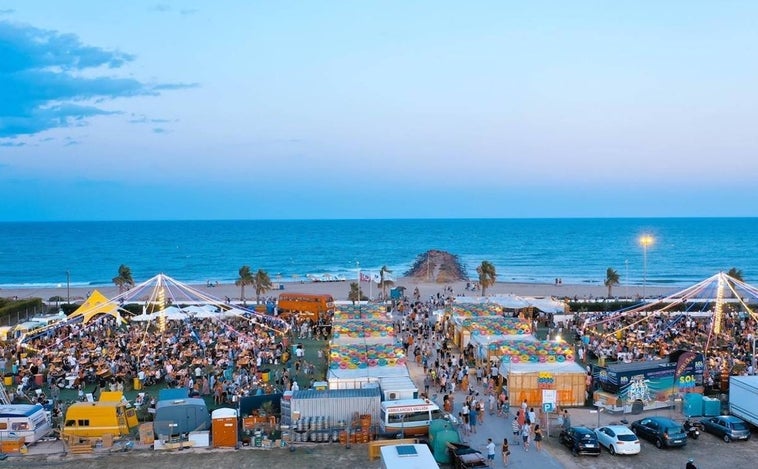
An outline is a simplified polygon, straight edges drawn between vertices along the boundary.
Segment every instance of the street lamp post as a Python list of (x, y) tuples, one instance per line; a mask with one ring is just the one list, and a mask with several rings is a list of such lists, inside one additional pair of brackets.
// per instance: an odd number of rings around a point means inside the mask
[(756, 373), (756, 355), (755, 357), (756, 351), (756, 341), (758, 341), (758, 338), (754, 337), (753, 336), (752, 343), (752, 351), (751, 358), (752, 370), (752, 374), (755, 375)]
[(67, 305), (70, 304), (70, 271), (67, 270), (66, 272), (67, 284)]
[(629, 298), (629, 262), (627, 258), (625, 261), (625, 269), (626, 267), (625, 274), (625, 295), (628, 300)]
[(640, 237), (640, 242), (643, 248), (643, 295), (642, 293), (643, 301), (646, 297), (646, 291), (647, 269), (647, 248), (652, 244), (654, 240), (652, 236), (646, 234)]

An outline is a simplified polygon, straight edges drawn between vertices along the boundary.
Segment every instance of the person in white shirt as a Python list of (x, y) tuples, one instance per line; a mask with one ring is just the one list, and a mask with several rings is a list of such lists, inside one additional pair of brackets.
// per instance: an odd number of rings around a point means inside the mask
[(493, 438), (488, 438), (488, 444), (486, 445), (487, 453), (487, 463), (490, 468), (494, 465), (495, 449), (495, 445), (492, 439)]

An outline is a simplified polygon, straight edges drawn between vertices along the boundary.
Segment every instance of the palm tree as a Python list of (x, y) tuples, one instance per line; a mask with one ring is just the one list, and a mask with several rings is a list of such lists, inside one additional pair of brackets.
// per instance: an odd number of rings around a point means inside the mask
[(732, 278), (741, 282), (744, 282), (743, 275), (741, 270), (736, 268), (737, 267), (733, 267), (727, 272), (727, 276), (731, 277)]
[(495, 284), (496, 280), (496, 271), (495, 267), (491, 262), (487, 261), (483, 261), (476, 269), (478, 276), (480, 285), (482, 289), (482, 296), (486, 296), (486, 289), (491, 286)]
[(352, 301), (353, 304), (361, 300), (362, 293), (358, 282), (350, 282), (350, 290), (348, 294), (348, 300)]
[(134, 286), (134, 281), (132, 277), (131, 269), (127, 265), (123, 264), (118, 268), (118, 275), (112, 279), (113, 283), (118, 287), (120, 293)]
[(256, 293), (256, 303), (260, 305), (260, 296), (271, 289), (273, 285), (269, 276), (266, 272), (261, 269), (259, 269), (256, 273), (253, 279), (253, 283), (255, 287)]
[(244, 306), (245, 302), (245, 286), (254, 284), (255, 279), (252, 274), (249, 266), (243, 265), (239, 270), (239, 278), (235, 281), (235, 285), (241, 287), (241, 294), (240, 298)]
[(386, 290), (387, 286), (391, 286), (395, 283), (393, 281), (385, 278), (385, 274), (393, 272), (385, 265), (380, 270), (380, 286), (382, 293), (382, 299), (386, 298)]
[(608, 298), (612, 298), (612, 287), (620, 284), (620, 277), (617, 271), (609, 267), (606, 272), (606, 279), (604, 280), (604, 284), (608, 289)]

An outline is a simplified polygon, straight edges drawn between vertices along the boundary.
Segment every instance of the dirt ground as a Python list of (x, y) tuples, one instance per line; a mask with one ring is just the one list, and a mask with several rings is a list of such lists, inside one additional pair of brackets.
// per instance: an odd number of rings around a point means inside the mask
[(352, 468), (372, 469), (379, 467), (379, 460), (369, 461), (367, 445), (353, 445), (348, 449), (344, 445), (332, 444), (321, 444), (308, 446), (297, 446), (293, 452), (287, 448), (265, 449), (201, 449), (166, 452), (157, 452), (150, 450), (139, 451), (135, 450), (124, 453), (89, 455), (71, 455), (63, 457), (59, 454), (50, 456), (12, 456), (0, 463), (0, 467), (28, 468), (52, 467), (64, 469), (132, 469), (164, 469), (178, 467), (183, 469), (236, 468), (300, 468), (319, 469)]

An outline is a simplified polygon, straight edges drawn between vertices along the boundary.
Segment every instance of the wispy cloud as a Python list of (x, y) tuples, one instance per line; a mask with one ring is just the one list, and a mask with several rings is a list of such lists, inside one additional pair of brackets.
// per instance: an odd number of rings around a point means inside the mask
[(174, 122), (178, 122), (178, 119), (153, 118), (144, 115), (132, 113), (128, 122), (134, 124), (160, 124)]
[(156, 4), (150, 8), (151, 11), (162, 12), (168, 12), (172, 10), (171, 6), (167, 4)]
[(181, 15), (191, 15), (196, 13), (200, 10), (196, 9), (184, 9), (180, 10), (180, 12)]
[(0, 142), (0, 147), (20, 147), (26, 145), (26, 143), (22, 142), (6, 141), (4, 142)]
[(174, 90), (178, 90), (195, 88), (199, 87), (199, 83), (167, 83), (163, 84), (157, 84), (152, 86), (152, 89), (156, 91)]
[(0, 15), (9, 15), (15, 13), (15, 10), (13, 9), (0, 9)]
[(164, 128), (154, 128), (151, 130), (155, 133), (159, 134), (163, 134), (169, 132)]
[(84, 125), (88, 118), (99, 115), (119, 114), (119, 111), (108, 111), (98, 106), (103, 102), (118, 98), (150, 95), (157, 96), (163, 91), (193, 88), (197, 84), (173, 83), (144, 83), (136, 79), (110, 76), (83, 76), (82, 71), (100, 68), (117, 69), (135, 60), (135, 56), (119, 51), (113, 51), (83, 44), (76, 35), (40, 29), (31, 26), (0, 21), (0, 49), (4, 58), (0, 62), (0, 125), (0, 138), (37, 134), (48, 129)]

